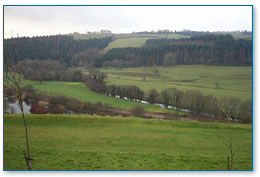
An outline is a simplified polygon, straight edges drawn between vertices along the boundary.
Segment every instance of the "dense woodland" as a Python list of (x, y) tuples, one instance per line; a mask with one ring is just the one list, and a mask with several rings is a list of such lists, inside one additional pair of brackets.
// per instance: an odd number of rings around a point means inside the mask
[(93, 48), (100, 49), (104, 48), (112, 41), (111, 37), (102, 38), (98, 38), (86, 40), (74, 40), (73, 37), (64, 35), (58, 35), (54, 36), (33, 37), (31, 38), (27, 37), (7, 39), (3, 40), (5, 45), (4, 48), (5, 58), (14, 59), (20, 61), (27, 59), (35, 59), (44, 60), (48, 59), (52, 60), (56, 60), (69, 66), (73, 64), (73, 57), (79, 53)]
[[(204, 36), (193, 37), (188, 39), (151, 39), (146, 41), (145, 47), (139, 48), (115, 48), (110, 50), (101, 58), (96, 61), (96, 66), (101, 67), (105, 62), (105, 66), (109, 66), (108, 61), (112, 61), (115, 66), (115, 61), (113, 60), (119, 61), (118, 64), (120, 66), (145, 66), (162, 65), (185, 64), (200, 64), (223, 65), (252, 65), (252, 41), (242, 39), (236, 40), (230, 35), (206, 35)], [(170, 62), (166, 59), (169, 54), (173, 55)]]
[(6, 39), (5, 42), (5, 57), (15, 59), (20, 61), (28, 59), (47, 60), (45, 59), (55, 60), (65, 64), (68, 66), (107, 67), (126, 67), (145, 66), (162, 65), (191, 64), (227, 65), (252, 65), (252, 41), (243, 39), (236, 40), (230, 35), (220, 35), (212, 34), (181, 39), (169, 39), (165, 38), (159, 39), (153, 39), (147, 40), (145, 46), (140, 48), (114, 48), (105, 53), (101, 51), (104, 48), (112, 41), (112, 37), (99, 38), (84, 40), (74, 40), (72, 37), (63, 35), (39, 37), (27, 38), (29, 37)]
[(212, 33), (205, 31), (195, 31), (189, 30), (177, 31), (173, 31), (165, 29), (164, 30), (152, 31), (148, 31), (136, 32), (133, 34), (179, 34), (181, 35), (193, 37), (197, 36), (208, 35)]

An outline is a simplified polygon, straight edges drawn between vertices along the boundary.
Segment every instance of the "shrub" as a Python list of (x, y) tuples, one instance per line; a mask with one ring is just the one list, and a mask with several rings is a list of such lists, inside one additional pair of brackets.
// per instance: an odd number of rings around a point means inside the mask
[(37, 92), (34, 92), (30, 93), (26, 93), (24, 99), (26, 102), (35, 103), (36, 103), (41, 100), (43, 100), (44, 96), (41, 95), (36, 93)]
[(49, 98), (49, 100), (50, 104), (55, 105), (59, 105), (57, 104), (62, 105), (63, 105), (69, 102), (69, 99), (67, 97), (63, 96), (53, 96)]
[(131, 115), (138, 117), (142, 116), (144, 112), (144, 108), (140, 106), (137, 106), (131, 109)]
[(26, 85), (23, 89), (24, 92), (29, 93), (34, 93), (36, 90), (30, 85)]

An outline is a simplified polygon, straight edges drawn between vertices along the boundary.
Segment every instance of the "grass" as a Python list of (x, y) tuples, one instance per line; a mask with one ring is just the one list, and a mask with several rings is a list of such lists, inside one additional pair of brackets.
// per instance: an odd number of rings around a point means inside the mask
[(126, 38), (146, 37), (153, 38), (173, 38), (177, 39), (184, 38), (188, 38), (189, 36), (182, 35), (178, 34), (130, 34), (132, 33), (126, 34), (98, 34), (92, 33), (88, 34), (80, 33), (69, 33), (71, 34), (66, 34), (73, 37), (74, 39), (79, 40), (86, 40), (96, 38), (100, 38), (109, 37), (111, 36), (115, 38), (115, 39)]
[(89, 34), (71, 33), (72, 34), (68, 34), (68, 35), (73, 37), (75, 40), (86, 40), (96, 38), (113, 37), (114, 39), (113, 41), (109, 43), (109, 45), (105, 48), (104, 48), (103, 52), (107, 52), (109, 50), (113, 48), (117, 48), (136, 47), (141, 47), (145, 45), (146, 40), (151, 39), (156, 39), (163, 38), (174, 39), (187, 38), (190, 36), (186, 36), (178, 34), (93, 34), (95, 33)]
[(190, 36), (186, 36), (178, 34), (115, 34), (114, 37), (120, 39), (118, 38), (123, 38), (142, 37), (157, 38), (165, 38), (174, 39), (187, 38)]
[(137, 47), (135, 48), (141, 47), (145, 45), (146, 40), (150, 39), (154, 39), (154, 37), (150, 38), (152, 37), (130, 37), (132, 38), (127, 38), (117, 39), (109, 43), (109, 44), (104, 50), (104, 52), (106, 52), (111, 49), (114, 48), (122, 48), (133, 47)]
[(23, 84), (26, 85), (31, 85), (40, 92), (49, 95), (64, 95), (68, 97), (74, 98), (78, 100), (86, 102), (95, 103), (102, 102), (100, 103), (106, 104), (110, 106), (120, 108), (131, 109), (137, 106), (139, 106), (143, 107), (145, 111), (156, 112), (171, 113), (180, 114), (178, 115), (186, 114), (183, 112), (161, 108), (160, 107), (149, 104), (144, 104), (132, 101), (129, 101), (112, 97), (107, 96), (97, 93), (94, 92), (85, 87), (83, 83), (78, 82), (74, 82), (52, 81), (46, 81), (41, 84), (40, 83), (36, 81), (24, 80)]
[(72, 36), (75, 40), (86, 40), (90, 39), (99, 38), (111, 37), (113, 35), (109, 34), (93, 34), (95, 33), (91, 34), (86, 34), (74, 33), (70, 33), (72, 34), (68, 34), (68, 36)]
[(109, 44), (104, 50), (104, 52), (106, 52), (111, 49), (114, 48), (118, 48), (137, 47), (141, 47), (145, 45), (146, 41), (146, 40), (151, 39), (167, 38), (171, 39), (175, 38), (173, 39), (187, 38), (187, 36), (185, 36), (177, 34), (139, 34), (115, 34), (114, 37), (116, 39), (109, 43)]
[[(144, 90), (147, 94), (149, 90), (153, 88), (157, 90), (157, 91), (161, 91), (167, 88), (176, 88), (183, 91), (192, 90), (199, 90), (205, 95), (213, 95), (219, 98), (226, 97), (236, 97), (243, 101), (252, 98), (252, 67), (226, 66), (215, 66), (193, 65), (178, 65), (174, 67), (149, 67), (127, 68), (117, 69), (119, 68), (102, 68), (101, 71), (107, 73), (108, 77), (106, 81), (108, 85), (114, 84), (117, 85), (135, 85)], [(216, 88), (216, 81), (219, 81), (220, 85), (219, 89)], [(143, 74), (147, 75), (146, 76), (146, 81), (143, 80)]]
[[(234, 158), (234, 170), (252, 170), (252, 127), (248, 125), (234, 124), (228, 126), (222, 123), (209, 123), (145, 119), (129, 117), (129, 118), (76, 115), (71, 116), (65, 115), (26, 115), (29, 132), (31, 155), (33, 159), (32, 164), (33, 170), (226, 170), (226, 158), (227, 152), (222, 142), (210, 129), (214, 129), (221, 134), (232, 134), (234, 146), (234, 149), (243, 144), (237, 153)], [(4, 117), (4, 170), (26, 170), (26, 166), (22, 150), (25, 149), (25, 142), (23, 122), (19, 115), (10, 115), (6, 114)]]

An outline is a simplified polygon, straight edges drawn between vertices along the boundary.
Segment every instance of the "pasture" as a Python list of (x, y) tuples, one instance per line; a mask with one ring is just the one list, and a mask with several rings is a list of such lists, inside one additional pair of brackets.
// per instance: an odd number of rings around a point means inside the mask
[(71, 33), (66, 35), (71, 36), (76, 40), (86, 40), (90, 39), (99, 38), (111, 37), (113, 35), (111, 34), (95, 34), (93, 33), (89, 34), (75, 33)]
[[(233, 170), (252, 170), (252, 127), (248, 125), (234, 124), (228, 125), (221, 123), (208, 123), (196, 122), (142, 119), (131, 117), (126, 118), (102, 116), (76, 115), (71, 116), (65, 115), (26, 115), (29, 133), (29, 139), (32, 161), (32, 166), (33, 170), (227, 170), (226, 159), (227, 151), (222, 141), (212, 130), (216, 130), (217, 133), (222, 136), (232, 135), (233, 145), (234, 150), (240, 147), (234, 157)], [(12, 115), (4, 114), (4, 170), (26, 170), (26, 166), (23, 154), (25, 147), (25, 142), (23, 122), (20, 115)]]
[(113, 41), (109, 43), (109, 44), (103, 51), (103, 52), (107, 52), (109, 50), (113, 48), (118, 48), (137, 47), (141, 47), (145, 45), (146, 40), (151, 39), (167, 38), (172, 39), (188, 38), (190, 36), (186, 36), (178, 34), (93, 34), (95, 33), (87, 34), (83, 34), (75, 33), (77, 34), (72, 33), (74, 34), (67, 34), (77, 40), (86, 40), (96, 38), (113, 37), (114, 39)]
[(136, 38), (141, 37), (154, 39), (152, 38), (173, 38), (178, 39), (183, 38), (187, 38), (190, 36), (187, 36), (179, 34), (132, 34), (128, 33), (124, 34), (125, 33), (117, 34), (104, 34), (92, 33), (88, 34), (80, 33), (71, 33), (66, 35), (71, 36), (75, 39), (78, 40), (86, 40), (96, 38), (113, 37), (114, 39), (131, 38)]
[(23, 83), (25, 85), (31, 85), (41, 93), (49, 95), (62, 95), (79, 100), (85, 102), (96, 103), (101, 102), (102, 104), (106, 104), (113, 107), (128, 109), (131, 109), (137, 106), (139, 106), (143, 107), (145, 111), (156, 112), (168, 113), (172, 113), (181, 115), (185, 114), (184, 112), (176, 111), (174, 110), (161, 108), (157, 106), (149, 104), (144, 104), (137, 102), (126, 100), (116, 98), (108, 96), (93, 92), (93, 91), (89, 90), (89, 88), (85, 87), (84, 83), (76, 82), (54, 81), (45, 81), (41, 84), (37, 81), (24, 80)]
[(146, 40), (150, 39), (154, 39), (154, 37), (150, 38), (152, 37), (128, 37), (130, 38), (125, 38), (115, 39), (114, 41), (110, 42), (108, 46), (105, 49), (104, 47), (104, 52), (106, 52), (111, 49), (114, 48), (121, 48), (134, 47), (136, 48), (141, 47), (145, 45)]
[[(107, 73), (108, 77), (106, 81), (108, 85), (135, 85), (144, 90), (147, 94), (149, 90), (153, 88), (157, 90), (157, 91), (161, 91), (167, 88), (176, 88), (183, 91), (192, 90), (197, 90), (201, 91), (205, 95), (211, 95), (215, 96), (219, 98), (226, 97), (236, 97), (243, 101), (252, 98), (252, 67), (242, 66), (215, 66), (193, 65), (178, 65), (171, 67), (149, 67), (127, 68), (102, 68), (101, 71)], [(217, 80), (221, 86), (218, 89), (216, 86)]]
[(157, 39), (164, 38), (175, 39), (186, 38), (189, 36), (185, 36), (177, 34), (115, 34), (114, 37), (116, 39), (109, 43), (109, 45), (102, 51), (106, 52), (111, 49), (114, 48), (122, 48), (133, 47), (137, 48), (139, 47), (143, 47), (148, 39)]

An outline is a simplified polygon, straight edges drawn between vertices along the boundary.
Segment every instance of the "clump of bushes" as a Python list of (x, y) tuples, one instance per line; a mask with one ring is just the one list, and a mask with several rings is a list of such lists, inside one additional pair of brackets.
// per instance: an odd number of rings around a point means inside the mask
[(142, 116), (144, 112), (144, 108), (140, 106), (137, 106), (131, 109), (131, 115), (138, 117), (141, 117)]

